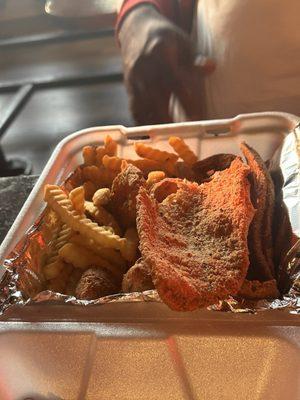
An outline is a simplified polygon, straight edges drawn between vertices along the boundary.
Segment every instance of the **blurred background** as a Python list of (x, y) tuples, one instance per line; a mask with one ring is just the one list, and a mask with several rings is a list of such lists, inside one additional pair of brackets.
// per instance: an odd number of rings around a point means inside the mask
[[(108, 0), (0, 0), (0, 176), (18, 175), (23, 168), (28, 173), (39, 174), (43, 168), (55, 146), (61, 139), (77, 130), (97, 125), (122, 124), (128, 126), (132, 125), (128, 107), (126, 94), (122, 79), (121, 58), (114, 34), (116, 11), (120, 1)], [(22, 160), (27, 160), (27, 166)]]

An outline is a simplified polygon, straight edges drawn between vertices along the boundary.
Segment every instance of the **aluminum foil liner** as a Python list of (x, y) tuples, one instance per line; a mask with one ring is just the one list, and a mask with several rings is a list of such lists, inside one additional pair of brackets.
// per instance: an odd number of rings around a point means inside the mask
[[(89, 306), (120, 302), (161, 302), (156, 290), (151, 290), (140, 293), (118, 294), (104, 297), (91, 301), (79, 300), (74, 297), (60, 294), (45, 290), (40, 269), (41, 261), (47, 254), (47, 248), (58, 222), (55, 213), (46, 208), (30, 231), (5, 261), (4, 265), (7, 270), (0, 283), (0, 314), (14, 305), (21, 306), (40, 303), (55, 304), (67, 304), (81, 306)], [(266, 300), (252, 301), (231, 297), (207, 308), (213, 311), (225, 311), (235, 313), (255, 313), (259, 311), (281, 309), (294, 314), (300, 314), (300, 173), (300, 124), (284, 140), (281, 148), (276, 153), (270, 163), (270, 171), (279, 171), (283, 179), (282, 186), (282, 198), (287, 208), (294, 236), (294, 245), (288, 252), (281, 264), (281, 269), (284, 273), (282, 286), (285, 294), (280, 298), (273, 300)]]

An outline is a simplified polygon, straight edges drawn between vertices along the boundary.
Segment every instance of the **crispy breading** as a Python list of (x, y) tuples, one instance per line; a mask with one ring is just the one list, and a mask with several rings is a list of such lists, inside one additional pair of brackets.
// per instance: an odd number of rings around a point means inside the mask
[(161, 298), (171, 309), (186, 311), (207, 306), (238, 292), (245, 278), (249, 264), (247, 240), (249, 226), (254, 214), (254, 210), (250, 198), (250, 187), (247, 177), (250, 168), (243, 164), (241, 160), (236, 158), (227, 170), (215, 173), (212, 181), (200, 185), (186, 181), (179, 182), (177, 194), (172, 194), (172, 200), (160, 204), (141, 187), (137, 200), (138, 206), (137, 224), (140, 240), (140, 249), (142, 255), (150, 265), (153, 282)]
[(151, 275), (151, 267), (143, 258), (139, 258), (136, 262), (127, 272), (123, 277), (122, 288), (123, 293), (136, 292), (140, 292), (148, 290), (154, 289), (154, 286)]
[(154, 184), (150, 191), (151, 195), (153, 195), (156, 200), (160, 203), (172, 193), (176, 193), (178, 189), (178, 185), (181, 181), (180, 179), (176, 178), (166, 178), (161, 181)]
[(94, 268), (90, 268), (83, 273), (77, 285), (75, 292), (78, 299), (93, 300), (105, 296), (119, 292), (119, 287), (116, 283), (112, 275), (108, 271), (104, 269)]
[(274, 188), (272, 180), (267, 170), (263, 161), (257, 152), (245, 143), (241, 143), (241, 149), (251, 170), (254, 200), (257, 211), (250, 226), (248, 238), (248, 243), (250, 255), (250, 259), (249, 278), (261, 281), (269, 280), (275, 277), (272, 250), (272, 220), (274, 209)]
[(245, 279), (239, 291), (238, 295), (245, 299), (257, 300), (262, 299), (274, 298), (278, 298), (280, 294), (278, 290), (276, 280), (274, 279), (263, 282), (257, 281), (258, 280), (250, 281)]
[(111, 190), (111, 200), (109, 206), (110, 209), (124, 229), (136, 225), (136, 197), (141, 186), (145, 186), (146, 182), (141, 171), (133, 165), (129, 164), (126, 168), (117, 175), (113, 182)]
[(229, 168), (232, 162), (236, 157), (235, 155), (231, 154), (220, 153), (206, 158), (197, 162), (193, 164), (192, 169), (194, 173), (194, 180), (198, 183), (202, 183), (207, 181), (211, 179), (212, 175), (217, 171), (221, 171)]
[(177, 161), (175, 165), (175, 177), (177, 177), (183, 179), (187, 179), (190, 181), (196, 181), (195, 176), (195, 174), (191, 166), (187, 165), (186, 163), (181, 161)]

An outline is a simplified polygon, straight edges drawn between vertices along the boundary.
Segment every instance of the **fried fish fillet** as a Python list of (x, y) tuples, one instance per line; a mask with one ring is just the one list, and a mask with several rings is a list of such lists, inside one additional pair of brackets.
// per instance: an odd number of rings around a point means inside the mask
[(249, 281), (245, 279), (239, 291), (238, 295), (245, 299), (254, 300), (273, 298), (279, 298), (280, 294), (277, 287), (277, 283), (275, 279), (270, 280), (262, 282), (256, 280), (252, 281)]
[(200, 185), (186, 181), (175, 180), (179, 190), (172, 194), (159, 204), (155, 198), (149, 195), (145, 189), (141, 187), (137, 200), (137, 223), (140, 239), (140, 248), (142, 255), (151, 266), (151, 273), (154, 284), (161, 298), (171, 309), (181, 311), (193, 310), (199, 307), (204, 307), (226, 298), (230, 294), (236, 294), (244, 281), (249, 265), (247, 238), (249, 226), (255, 212), (250, 199), (250, 186), (247, 178), (249, 167), (236, 158), (227, 170), (215, 173), (211, 181)]
[(263, 161), (257, 152), (245, 143), (241, 143), (241, 149), (251, 170), (252, 174), (253, 191), (255, 204), (257, 211), (250, 226), (248, 238), (248, 243), (250, 254), (250, 259), (249, 278), (261, 281), (269, 280), (275, 277), (274, 264), (273, 264), (272, 221), (274, 210), (274, 186), (270, 175)]
[(232, 154), (220, 153), (206, 158), (196, 162), (192, 167), (194, 175), (194, 181), (200, 184), (201, 183), (208, 181), (215, 172), (224, 170), (228, 168), (233, 160), (237, 157)]
[(122, 286), (122, 291), (126, 293), (127, 292), (142, 292), (148, 290), (155, 289), (152, 281), (150, 265), (142, 258), (139, 258), (136, 262), (127, 272), (123, 277)]
[(133, 165), (128, 164), (126, 168), (117, 175), (112, 184), (111, 193), (110, 209), (113, 214), (116, 215), (119, 222), (123, 228), (127, 228), (135, 225), (136, 221), (136, 197), (141, 186), (146, 186), (146, 182), (143, 175), (142, 171)]

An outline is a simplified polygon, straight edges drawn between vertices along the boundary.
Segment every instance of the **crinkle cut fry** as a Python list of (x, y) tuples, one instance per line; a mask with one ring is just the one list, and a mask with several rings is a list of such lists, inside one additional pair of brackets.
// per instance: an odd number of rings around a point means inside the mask
[(135, 150), (137, 154), (141, 157), (164, 163), (170, 161), (175, 162), (178, 160), (178, 156), (176, 154), (165, 151), (160, 150), (146, 145), (142, 143), (137, 142), (136, 144), (135, 142)]
[(120, 237), (111, 233), (94, 223), (83, 215), (80, 215), (77, 211), (73, 209), (71, 201), (62, 190), (61, 188), (55, 185), (45, 185), (44, 199), (49, 205), (71, 229), (80, 233), (95, 241), (95, 242), (101, 246), (111, 248), (115, 248), (119, 250), (123, 249), (126, 244), (126, 239)]
[(71, 236), (72, 232), (71, 228), (70, 228), (65, 224), (63, 224), (59, 233), (53, 241), (51, 245), (51, 251), (47, 258), (46, 263), (43, 267), (43, 273), (46, 279), (50, 277), (54, 277), (58, 276), (64, 265), (62, 261), (59, 257), (59, 250), (67, 243)]
[(111, 272), (117, 279), (121, 280), (123, 274), (121, 270), (118, 266), (114, 265), (106, 260), (102, 257), (89, 250), (84, 247), (77, 244), (72, 243), (68, 243), (60, 249), (59, 253), (61, 258), (68, 263), (72, 264), (75, 268), (88, 269), (91, 265), (99, 268), (103, 268)]
[(105, 208), (100, 206), (96, 207), (92, 202), (86, 201), (85, 200), (84, 207), (85, 211), (88, 217), (92, 217), (90, 218), (99, 224), (97, 225), (104, 226), (108, 226), (112, 227), (115, 234), (119, 236), (121, 235), (121, 230), (116, 220), (111, 213), (108, 212)]
[(254, 210), (249, 196), (249, 184), (247, 177), (250, 169), (237, 158), (228, 170), (216, 173), (212, 181), (199, 186), (195, 183), (183, 182), (178, 184), (179, 189), (169, 202), (159, 204), (154, 198), (150, 197), (145, 189), (141, 188), (138, 197), (138, 212), (137, 225), (140, 238), (140, 248), (142, 255), (151, 266), (152, 276), (155, 285), (162, 300), (171, 308), (175, 310), (187, 311), (213, 304), (220, 299), (224, 299), (230, 294), (236, 294), (244, 281), (249, 264), (247, 241), (248, 228), (254, 214)]
[(169, 143), (182, 160), (188, 165), (191, 166), (197, 162), (198, 158), (195, 154), (185, 142), (182, 138), (173, 136), (169, 137)]
[(95, 146), (84, 146), (82, 150), (82, 154), (85, 166), (86, 165), (94, 165), (96, 162), (96, 150)]
[(58, 251), (68, 240), (71, 235), (71, 229), (65, 224), (59, 224), (59, 225), (56, 230), (55, 234), (47, 247), (51, 250), (50, 251), (46, 260), (46, 264), (51, 263), (57, 260), (58, 256)]
[[(109, 171), (119, 172), (126, 168), (125, 165), (127, 164), (131, 164), (135, 166), (141, 170), (144, 174), (148, 175), (149, 172), (157, 170), (163, 170), (167, 171), (175, 165), (173, 161), (171, 161), (171, 164), (156, 161), (151, 159), (143, 158), (138, 159), (134, 160), (130, 159), (125, 159), (115, 156), (109, 156), (105, 155), (103, 158), (103, 164)], [(125, 166), (122, 169), (122, 163)]]
[(111, 156), (115, 156), (117, 152), (117, 144), (108, 134), (105, 138), (104, 143), (104, 147), (102, 146), (98, 146), (96, 149), (96, 165), (97, 163), (100, 167), (101, 166), (103, 161), (103, 157), (106, 155)]
[(76, 234), (71, 237), (70, 240), (71, 243), (74, 243), (80, 246), (83, 246), (90, 250), (94, 252), (98, 255), (104, 258), (111, 263), (117, 266), (124, 272), (126, 272), (127, 268), (127, 264), (125, 260), (118, 251), (112, 248), (107, 248), (101, 247), (94, 242), (93, 240), (89, 239), (85, 236), (76, 233)]
[(69, 197), (73, 205), (73, 208), (81, 214), (85, 213), (84, 212), (84, 204), (85, 200), (84, 195), (85, 197), (84, 187), (82, 186), (78, 186), (80, 187), (75, 188), (69, 193)]

